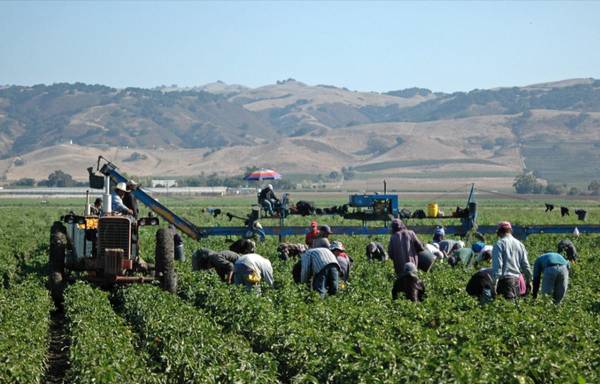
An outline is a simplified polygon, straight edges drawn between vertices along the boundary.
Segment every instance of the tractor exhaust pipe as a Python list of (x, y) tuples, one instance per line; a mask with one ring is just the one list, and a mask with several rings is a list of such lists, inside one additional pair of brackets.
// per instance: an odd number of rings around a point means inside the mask
[(110, 177), (106, 175), (104, 177), (104, 188), (103, 199), (104, 211), (107, 215), (108, 214), (112, 213), (112, 205), (110, 189)]
[(87, 216), (91, 215), (90, 214), (90, 196), (89, 190), (86, 190), (86, 203), (84, 215)]

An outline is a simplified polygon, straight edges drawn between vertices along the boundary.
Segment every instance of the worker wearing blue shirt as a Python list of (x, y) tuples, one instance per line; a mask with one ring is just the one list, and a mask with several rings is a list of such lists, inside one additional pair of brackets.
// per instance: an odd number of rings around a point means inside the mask
[(555, 303), (558, 304), (563, 298), (568, 288), (570, 263), (558, 253), (549, 252), (537, 258), (534, 264), (533, 281), (533, 297), (536, 298), (539, 289), (541, 276), (543, 273), (542, 288), (542, 293), (552, 295)]
[(126, 183), (120, 181), (113, 192), (111, 198), (112, 203), (111, 206), (113, 212), (125, 214), (129, 214), (130, 216), (134, 212), (123, 203), (123, 198), (126, 192), (128, 192)]

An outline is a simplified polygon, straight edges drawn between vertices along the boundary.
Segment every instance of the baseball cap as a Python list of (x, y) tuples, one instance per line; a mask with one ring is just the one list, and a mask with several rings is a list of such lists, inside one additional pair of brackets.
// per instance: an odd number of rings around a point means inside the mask
[(477, 253), (481, 252), (485, 246), (486, 245), (482, 242), (477, 242), (472, 245), (472, 250)]
[(503, 221), (498, 224), (498, 229), (504, 229), (502, 230), (512, 229), (512, 226), (510, 222), (506, 221)]
[(328, 234), (332, 234), (331, 228), (327, 225), (322, 225), (319, 229), (320, 231)]

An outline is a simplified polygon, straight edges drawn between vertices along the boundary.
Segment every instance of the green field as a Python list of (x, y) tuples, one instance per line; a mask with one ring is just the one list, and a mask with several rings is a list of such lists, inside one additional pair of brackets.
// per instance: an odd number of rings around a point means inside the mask
[[(349, 285), (338, 295), (323, 300), (303, 286), (292, 283), (291, 264), (277, 258), (275, 237), (258, 244), (258, 252), (272, 260), (275, 273), (275, 289), (263, 289), (261, 296), (221, 283), (214, 272), (191, 272), (191, 253), (200, 247), (224, 250), (232, 239), (212, 238), (196, 242), (185, 238), (186, 262), (178, 262), (179, 291), (173, 296), (152, 285), (137, 285), (107, 293), (86, 283), (72, 284), (65, 292), (64, 327), (59, 330), (67, 345), (68, 368), (62, 373), (70, 383), (256, 383), (491, 383), (591, 383), (600, 382), (600, 276), (597, 265), (600, 236), (531, 235), (525, 243), (531, 259), (555, 247), (560, 238), (572, 238), (581, 256), (573, 269), (569, 291), (559, 307), (542, 297), (535, 301), (527, 298), (515, 303), (498, 300), (484, 307), (465, 293), (465, 284), (474, 270), (454, 269), (443, 263), (435, 264), (431, 272), (423, 275), (428, 295), (424, 303), (391, 300), (393, 269), (391, 263), (369, 263), (364, 256), (365, 244), (374, 239), (333, 235), (345, 244), (355, 261)], [(70, 210), (82, 211), (81, 201), (58, 199), (49, 201), (0, 199), (0, 364), (0, 383), (44, 383), (53, 367), (49, 345), (55, 320), (50, 297), (45, 287), (50, 223)], [(577, 224), (576, 216), (561, 218), (558, 212), (544, 214), (542, 201), (490, 199), (480, 201), (479, 224), (495, 224), (502, 219), (521, 224)], [(222, 217), (216, 219), (201, 210), (210, 206), (241, 214), (246, 213), (250, 199), (197, 199), (165, 198), (160, 201), (200, 226), (239, 225)], [(589, 211), (589, 223), (600, 223), (600, 205), (594, 201), (564, 201), (571, 209), (583, 207)], [(142, 256), (151, 262), (154, 256), (154, 229), (142, 228)], [(464, 199), (437, 201), (445, 212), (464, 205)], [(402, 202), (410, 209), (425, 208), (428, 201), (413, 199)], [(340, 204), (346, 200), (336, 196), (317, 200), (320, 206)], [(333, 225), (350, 224), (337, 217), (320, 217), (318, 221)], [(293, 217), (289, 225), (307, 225), (311, 218)], [(373, 238), (387, 244), (387, 235)], [(419, 223), (433, 224), (439, 221), (431, 219)], [(298, 236), (291, 242), (302, 242)]]

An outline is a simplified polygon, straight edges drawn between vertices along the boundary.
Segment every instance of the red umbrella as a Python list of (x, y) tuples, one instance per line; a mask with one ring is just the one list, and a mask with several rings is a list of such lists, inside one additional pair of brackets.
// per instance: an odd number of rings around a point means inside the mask
[(253, 172), (252, 172), (243, 179), (246, 180), (251, 181), (272, 180), (277, 180), (281, 179), (282, 175), (277, 172), (273, 170), (269, 169), (260, 169)]

